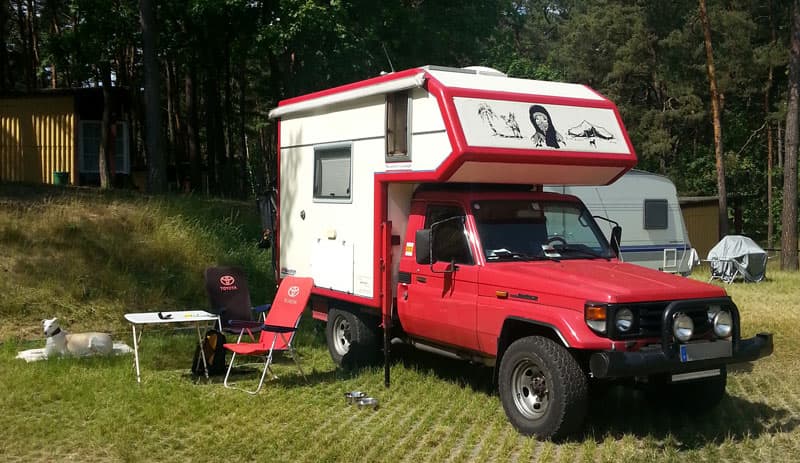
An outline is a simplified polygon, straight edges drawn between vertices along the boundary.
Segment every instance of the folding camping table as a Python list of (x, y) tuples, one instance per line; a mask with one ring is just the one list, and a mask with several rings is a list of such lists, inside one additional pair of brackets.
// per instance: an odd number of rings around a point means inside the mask
[[(130, 323), (132, 327), (134, 350), (134, 360), (136, 372), (137, 382), (141, 383), (140, 374), (139, 351), (139, 342), (145, 325), (158, 325), (176, 323), (193, 323), (196, 329), (198, 338), (198, 344), (202, 352), (203, 336), (199, 325), (203, 322), (214, 322), (217, 326), (221, 326), (219, 316), (202, 310), (189, 310), (187, 311), (153, 312), (139, 313), (128, 313), (123, 316)], [(205, 368), (205, 375), (208, 380), (208, 370), (204, 354), (200, 356)], [(141, 328), (137, 337), (137, 325), (141, 325)]]

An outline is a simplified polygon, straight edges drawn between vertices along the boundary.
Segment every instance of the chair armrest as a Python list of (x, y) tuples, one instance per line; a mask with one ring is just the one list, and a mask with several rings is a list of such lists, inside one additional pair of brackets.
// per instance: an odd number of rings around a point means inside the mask
[(264, 324), (262, 326), (262, 330), (271, 332), (276, 333), (287, 333), (296, 331), (298, 327), (290, 327)]
[(263, 304), (265, 305), (261, 305), (252, 307), (253, 312), (262, 313), (268, 311), (271, 307), (272, 304)]
[(228, 326), (233, 328), (248, 329), (262, 328), (262, 323), (257, 321), (233, 320), (228, 320)]

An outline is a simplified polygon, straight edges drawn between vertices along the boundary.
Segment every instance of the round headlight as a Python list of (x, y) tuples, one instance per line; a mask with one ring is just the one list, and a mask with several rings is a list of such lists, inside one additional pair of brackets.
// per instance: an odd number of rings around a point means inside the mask
[(714, 316), (713, 323), (713, 327), (714, 333), (717, 337), (721, 338), (725, 338), (731, 335), (733, 323), (731, 313), (725, 310), (721, 310)]
[(686, 342), (690, 340), (693, 334), (694, 324), (691, 317), (683, 313), (679, 313), (675, 315), (673, 325), (673, 334), (679, 341)]
[(634, 319), (633, 314), (631, 310), (627, 308), (624, 308), (616, 312), (616, 318), (615, 325), (617, 330), (622, 333), (626, 333), (632, 328)]

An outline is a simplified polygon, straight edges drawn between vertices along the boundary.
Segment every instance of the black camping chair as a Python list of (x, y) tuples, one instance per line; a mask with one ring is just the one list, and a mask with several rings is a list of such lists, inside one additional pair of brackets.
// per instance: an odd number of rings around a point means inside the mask
[(221, 329), (222, 331), (238, 335), (237, 344), (241, 341), (243, 334), (247, 333), (254, 339), (253, 333), (258, 333), (262, 327), (265, 312), (269, 310), (271, 304), (252, 307), (247, 280), (243, 270), (238, 267), (210, 267), (205, 270), (204, 274), (206, 289), (210, 302), (212, 312), (220, 315)]

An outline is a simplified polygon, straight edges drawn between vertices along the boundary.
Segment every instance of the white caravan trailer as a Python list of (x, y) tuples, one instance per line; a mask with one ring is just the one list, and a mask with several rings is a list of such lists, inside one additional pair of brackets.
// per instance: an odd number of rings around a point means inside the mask
[[(578, 196), (594, 215), (608, 218), (619, 223), (623, 230), (621, 246), (622, 258), (628, 262), (663, 271), (688, 275), (698, 260), (696, 252), (691, 246), (680, 209), (674, 184), (667, 177), (634, 169), (628, 172), (610, 186), (545, 186), (545, 190)], [(612, 224), (601, 221), (598, 223), (608, 235)]]

